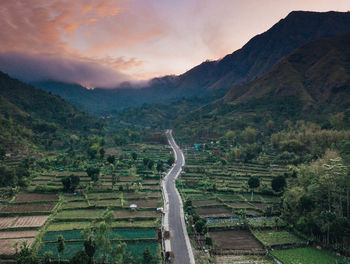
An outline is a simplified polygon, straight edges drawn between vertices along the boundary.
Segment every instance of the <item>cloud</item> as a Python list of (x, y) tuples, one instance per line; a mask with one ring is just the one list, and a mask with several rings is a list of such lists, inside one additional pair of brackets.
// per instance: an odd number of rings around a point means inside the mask
[(102, 87), (107, 88), (113, 88), (122, 82), (130, 81), (130, 77), (93, 61), (75, 60), (64, 59), (48, 55), (29, 55), (24, 53), (14, 52), (9, 52), (5, 53), (0, 53), (0, 70), (12, 76), (27, 82), (32, 82), (46, 80), (54, 80), (72, 83), (78, 83), (88, 88)]

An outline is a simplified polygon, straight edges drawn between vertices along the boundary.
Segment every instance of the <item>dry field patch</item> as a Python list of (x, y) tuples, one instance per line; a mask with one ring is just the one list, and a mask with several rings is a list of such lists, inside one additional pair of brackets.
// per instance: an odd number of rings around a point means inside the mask
[(8, 231), (0, 232), (0, 240), (3, 239), (7, 239), (24, 238), (33, 238), (37, 235), (38, 231), (39, 230), (26, 230), (24, 231)]
[(0, 217), (0, 229), (4, 229), (10, 227), (14, 221), (15, 221), (16, 217)]
[(18, 242), (18, 245), (21, 245), (22, 241), (26, 240), (28, 242), (28, 246), (29, 246), (34, 242), (34, 238), (24, 238), (20, 239), (17, 238), (13, 239), (8, 239), (0, 240), (0, 255), (12, 255), (16, 253), (16, 252), (13, 246), (14, 244), (14, 243)]
[(39, 227), (43, 225), (47, 219), (48, 217), (48, 215), (39, 215), (37, 216), (20, 216), (15, 222), (12, 227)]
[(21, 193), (17, 195), (14, 202), (23, 202), (40, 201), (57, 201), (59, 198), (58, 194), (46, 194), (28, 193)]
[(200, 208), (196, 208), (196, 212), (202, 217), (230, 217), (235, 215), (231, 212), (231, 211), (226, 208), (222, 207), (198, 207)]
[(142, 199), (138, 200), (129, 200), (125, 201), (124, 207), (125, 206), (129, 207), (131, 204), (135, 204), (140, 208), (157, 208), (160, 201), (157, 199), (151, 199), (147, 200)]
[(122, 210), (118, 210), (114, 211), (116, 219), (117, 218), (123, 218), (144, 217), (160, 217), (161, 215), (154, 210), (155, 211), (140, 211)]
[(251, 250), (262, 249), (263, 247), (248, 230), (225, 230), (223, 231), (210, 231), (209, 234), (213, 241), (214, 247), (215, 245), (217, 249), (230, 250)]
[(0, 212), (16, 213), (23, 212), (43, 212), (50, 211), (54, 208), (56, 204), (54, 203), (44, 203), (40, 204), (28, 204), (14, 205), (10, 205), (6, 207), (1, 209)]

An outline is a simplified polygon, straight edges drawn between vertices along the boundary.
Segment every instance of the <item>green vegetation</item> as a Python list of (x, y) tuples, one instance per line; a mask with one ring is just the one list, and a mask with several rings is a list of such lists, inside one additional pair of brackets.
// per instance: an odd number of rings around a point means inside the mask
[(308, 264), (310, 263), (329, 264), (346, 263), (346, 260), (329, 252), (318, 249), (307, 247), (309, 248), (300, 248), (281, 250), (277, 250), (271, 251), (271, 254), (279, 260), (286, 264)]
[(294, 245), (292, 244), (297, 245), (306, 242), (297, 236), (287, 231), (283, 230), (272, 230), (266, 229), (268, 230), (261, 230), (263, 231), (255, 230), (252, 232), (257, 239), (265, 246), (272, 246), (289, 244)]

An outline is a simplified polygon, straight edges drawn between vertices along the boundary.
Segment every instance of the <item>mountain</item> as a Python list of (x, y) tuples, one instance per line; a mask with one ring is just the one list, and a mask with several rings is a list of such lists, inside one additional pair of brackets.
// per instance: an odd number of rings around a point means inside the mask
[(103, 123), (81, 112), (58, 96), (50, 94), (41, 90), (12, 78), (6, 74), (0, 72), (0, 136), (0, 147), (6, 151), (19, 150), (27, 148), (48, 147), (59, 147), (64, 142), (67, 135), (78, 134), (87, 134), (101, 128)]
[(183, 74), (178, 76), (168, 76), (152, 79), (147, 87), (140, 89), (133, 88), (132, 85), (111, 90), (103, 89), (97, 89), (89, 91), (82, 87), (76, 87), (75, 85), (43, 82), (34, 84), (36, 86), (59, 95), (90, 112), (99, 112), (124, 109), (123, 108), (140, 106), (145, 103), (163, 103), (185, 97), (199, 96), (204, 97), (208, 95), (218, 98), (224, 95), (231, 88), (243, 84), (261, 76), (270, 70), (277, 62), (297, 48), (311, 41), (325, 37), (339, 36), (350, 31), (350, 12), (326, 12), (322, 13), (316, 12), (294, 11), (285, 18), (281, 20), (266, 32), (256, 36), (240, 49), (216, 61), (206, 61)]
[(289, 123), (299, 120), (306, 120), (315, 123), (326, 129), (339, 129), (350, 128), (350, 33), (341, 36), (316, 40), (302, 46), (280, 61), (267, 73), (261, 77), (246, 84), (234, 87), (222, 98), (198, 108), (183, 116), (179, 116), (172, 124), (176, 132), (191, 141), (203, 138), (217, 138), (221, 136), (228, 130), (233, 130), (238, 133), (248, 126), (253, 127), (268, 134), (279, 129), (284, 126), (286, 119)]
[(304, 109), (310, 108), (317, 109), (321, 106), (328, 107), (332, 107), (340, 109), (350, 107), (350, 32), (342, 36), (334, 38), (329, 38), (317, 40), (303, 46), (295, 51), (275, 65), (272, 70), (262, 77), (240, 87), (233, 88), (224, 96), (224, 101), (237, 103), (249, 100), (261, 100), (268, 99), (272, 101), (279, 98), (296, 97), (301, 101)]

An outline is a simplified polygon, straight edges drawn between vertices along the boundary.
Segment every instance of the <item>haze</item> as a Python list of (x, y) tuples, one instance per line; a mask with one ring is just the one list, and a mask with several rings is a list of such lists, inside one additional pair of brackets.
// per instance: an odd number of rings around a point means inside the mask
[(0, 70), (27, 81), (34, 81), (50, 79), (68, 82), (76, 82), (88, 87), (115, 87), (119, 82), (144, 80), (154, 77), (170, 74), (181, 74), (205, 60), (218, 59), (239, 48), (255, 35), (265, 31), (293, 10), (324, 11), (350, 11), (350, 2), (346, 0), (286, 0), (282, 1), (272, 0), (175, 0), (122, 0), (118, 1), (108, 0), (77, 0), (73, 1), (63, 0), (8, 0), (1, 3), (0, 12), (0, 39)]

